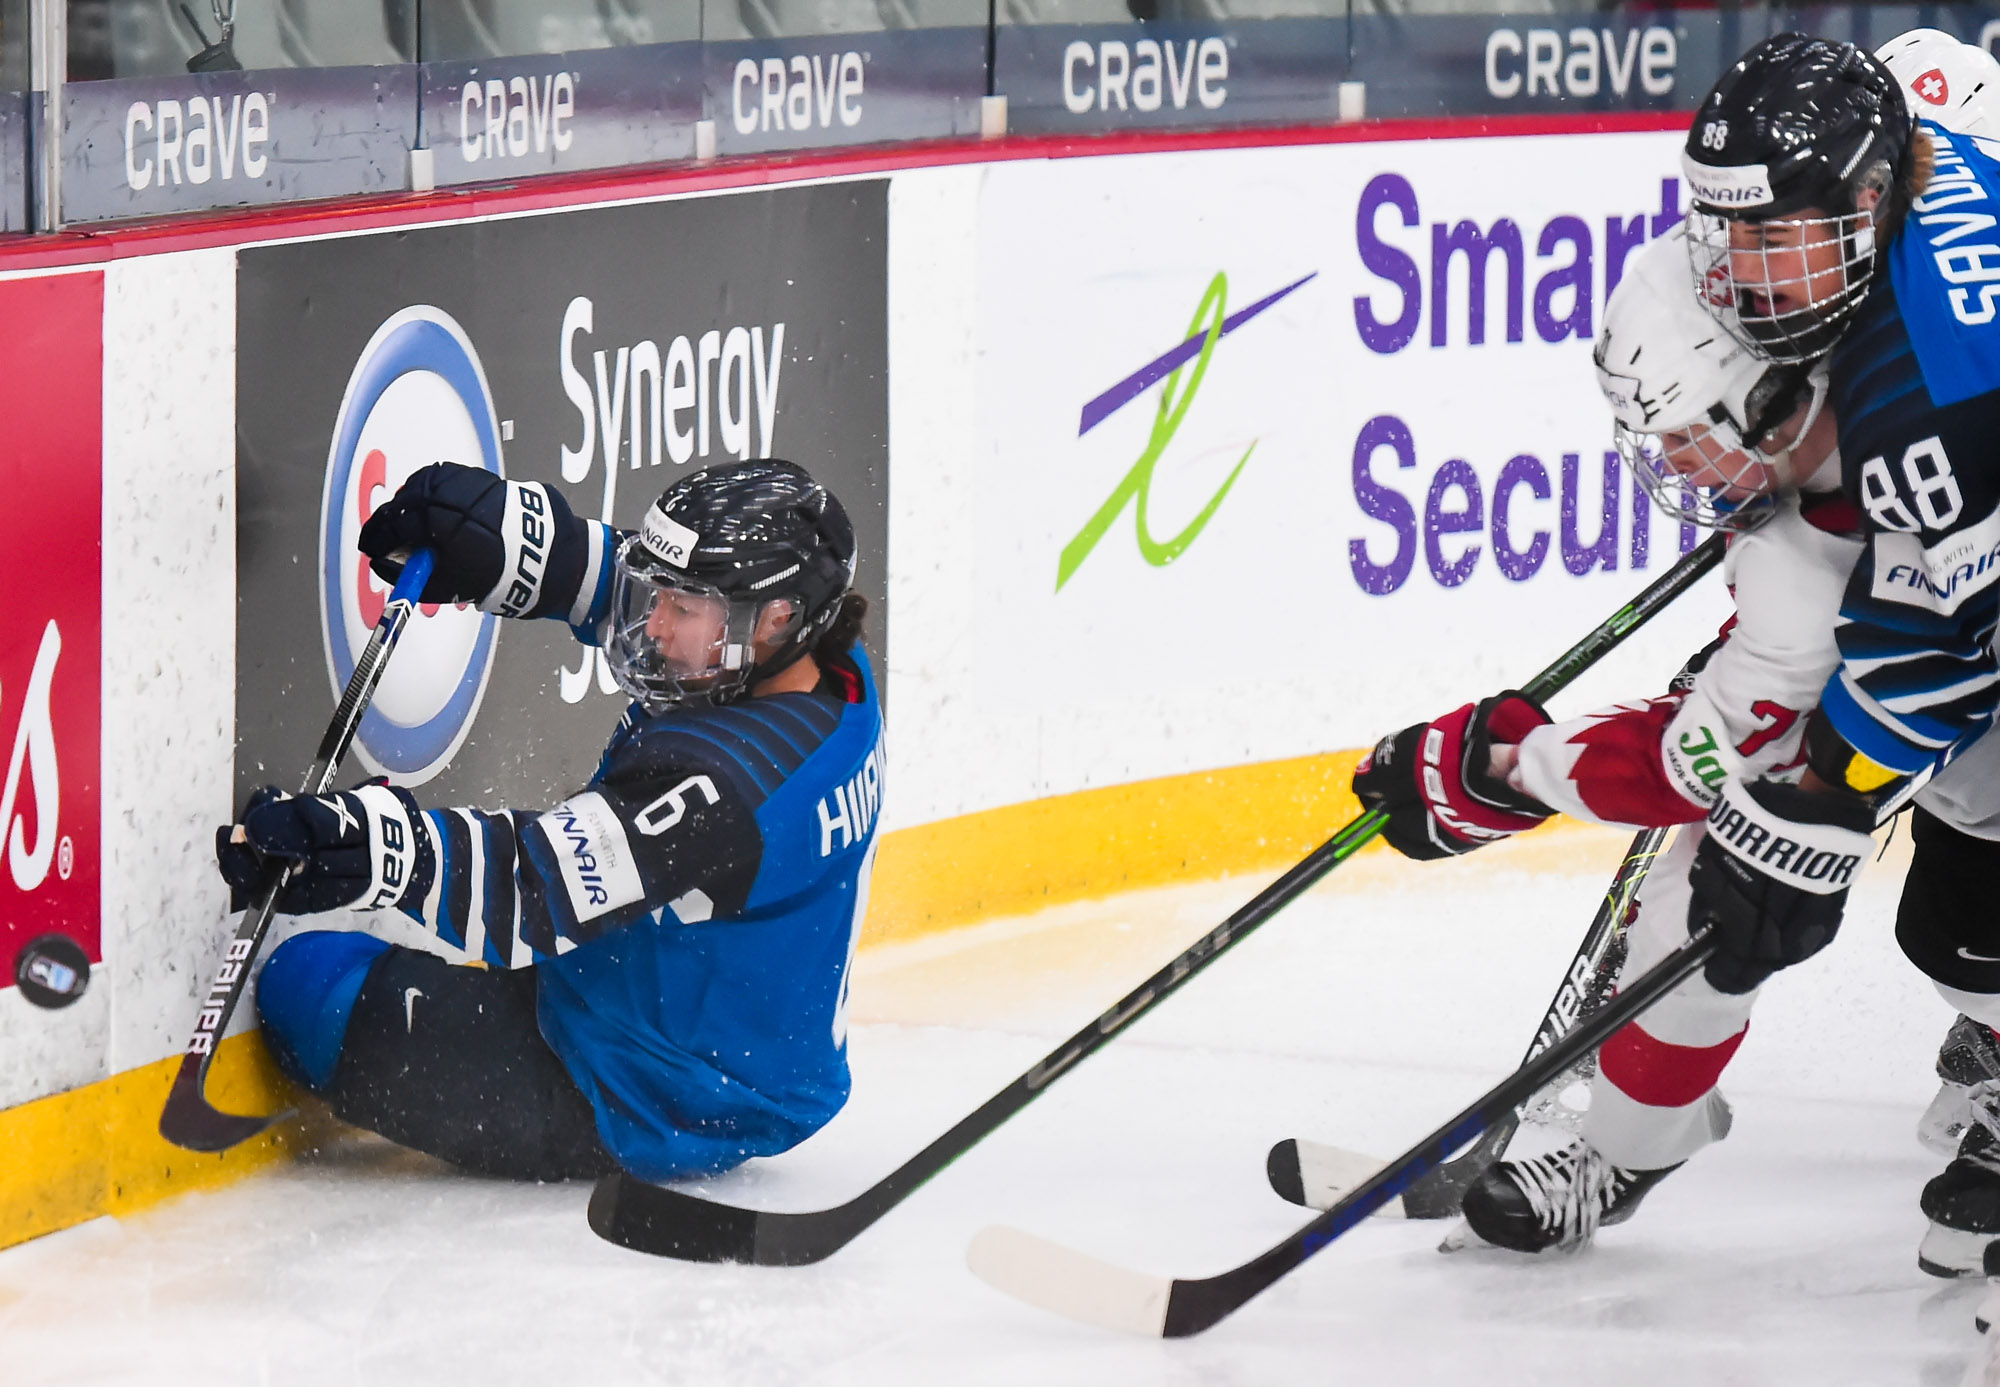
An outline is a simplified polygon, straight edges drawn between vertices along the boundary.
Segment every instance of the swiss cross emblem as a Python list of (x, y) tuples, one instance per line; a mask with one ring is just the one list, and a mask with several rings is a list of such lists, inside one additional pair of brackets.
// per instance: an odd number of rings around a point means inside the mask
[(1912, 86), (1917, 95), (1930, 105), (1941, 106), (1947, 102), (1949, 95), (1948, 83), (1940, 69), (1933, 69), (1915, 79)]
[(1711, 267), (1704, 277), (1701, 288), (1702, 293), (1709, 303), (1719, 308), (1727, 308), (1733, 306), (1734, 301), (1733, 286), (1728, 265), (1718, 264)]

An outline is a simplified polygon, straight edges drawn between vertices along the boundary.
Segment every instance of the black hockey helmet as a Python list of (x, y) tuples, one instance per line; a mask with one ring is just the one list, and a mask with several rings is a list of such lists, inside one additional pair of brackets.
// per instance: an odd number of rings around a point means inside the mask
[(853, 581), (856, 556), (855, 532), (839, 500), (802, 467), (787, 460), (763, 459), (712, 466), (689, 475), (664, 492), (617, 551), (606, 652), (613, 674), (626, 691), (656, 712), (674, 704), (725, 702), (808, 654), (833, 622)]
[(1852, 213), (1871, 173), (1890, 175), (1886, 193), (1909, 155), (1914, 127), (1898, 82), (1875, 56), (1853, 44), (1783, 32), (1758, 44), (1717, 81), (1697, 111), (1685, 146), (1684, 166), (1696, 208), (1735, 219), (1766, 220), (1814, 208), (1827, 215)]
[[(1691, 198), (1689, 221), (1691, 263), (1702, 299), (1739, 340), (1760, 356), (1777, 361), (1809, 362), (1831, 350), (1874, 274), (1876, 253), (1902, 219), (1900, 177), (1912, 156), (1915, 126), (1897, 81), (1874, 55), (1852, 44), (1784, 32), (1757, 45), (1717, 81), (1694, 117), (1682, 158)], [(1730, 230), (1743, 223), (1788, 223), (1796, 230), (1769, 237)], [(1871, 212), (1861, 210), (1862, 193), (1871, 189), (1879, 195)]]

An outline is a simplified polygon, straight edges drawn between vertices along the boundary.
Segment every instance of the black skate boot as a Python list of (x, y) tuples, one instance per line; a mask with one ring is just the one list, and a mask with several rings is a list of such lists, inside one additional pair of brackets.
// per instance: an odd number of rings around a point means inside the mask
[(1492, 1165), (1466, 1193), (1461, 1209), (1471, 1231), (1489, 1244), (1525, 1253), (1587, 1246), (1599, 1226), (1618, 1224), (1630, 1218), (1647, 1192), (1679, 1165), (1648, 1171), (1632, 1171), (1614, 1166), (1581, 1138), (1559, 1152), (1522, 1160), (1502, 1160)]
[(1953, 1156), (1967, 1127), (1973, 1122), (1972, 1109), (1982, 1096), (1982, 1087), (2000, 1083), (2000, 1043), (1988, 1027), (1961, 1014), (1955, 1021), (1941, 1046), (1936, 1065), (1940, 1088), (1918, 1124), (1919, 1142), (1939, 1155)]
[(1953, 1278), (1983, 1274), (1985, 1248), (2000, 1238), (2000, 1141), (1987, 1124), (1996, 1118), (1981, 1105), (1974, 1108), (1972, 1123), (1966, 1128), (1955, 1159), (1923, 1188), (1919, 1206), (1932, 1223), (1919, 1248), (1918, 1267), (1934, 1276)]

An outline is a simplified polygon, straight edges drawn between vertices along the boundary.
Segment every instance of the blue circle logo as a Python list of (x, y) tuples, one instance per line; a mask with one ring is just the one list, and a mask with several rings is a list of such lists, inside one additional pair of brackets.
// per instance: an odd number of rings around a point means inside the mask
[[(355, 546), (360, 527), (412, 472), (437, 461), (459, 462), (505, 476), (494, 406), (476, 351), (458, 323), (434, 306), (404, 308), (381, 324), (361, 353), (345, 391), (328, 454), (320, 524), (320, 584), (322, 637), (336, 699), (343, 689), (384, 608), (391, 587), (375, 576)], [(423, 783), (441, 771), (469, 733), (490, 676), (499, 620), (466, 604), (424, 604), (404, 633), (357, 734), (354, 748), (367, 768), (405, 786)]]

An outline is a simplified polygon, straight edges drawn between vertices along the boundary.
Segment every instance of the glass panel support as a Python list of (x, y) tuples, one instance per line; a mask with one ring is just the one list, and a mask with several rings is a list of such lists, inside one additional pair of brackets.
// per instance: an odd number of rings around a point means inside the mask
[(29, 140), (33, 175), (35, 228), (52, 232), (61, 228), (61, 129), (68, 50), (67, 33), (67, 0), (30, 0), (32, 102)]

